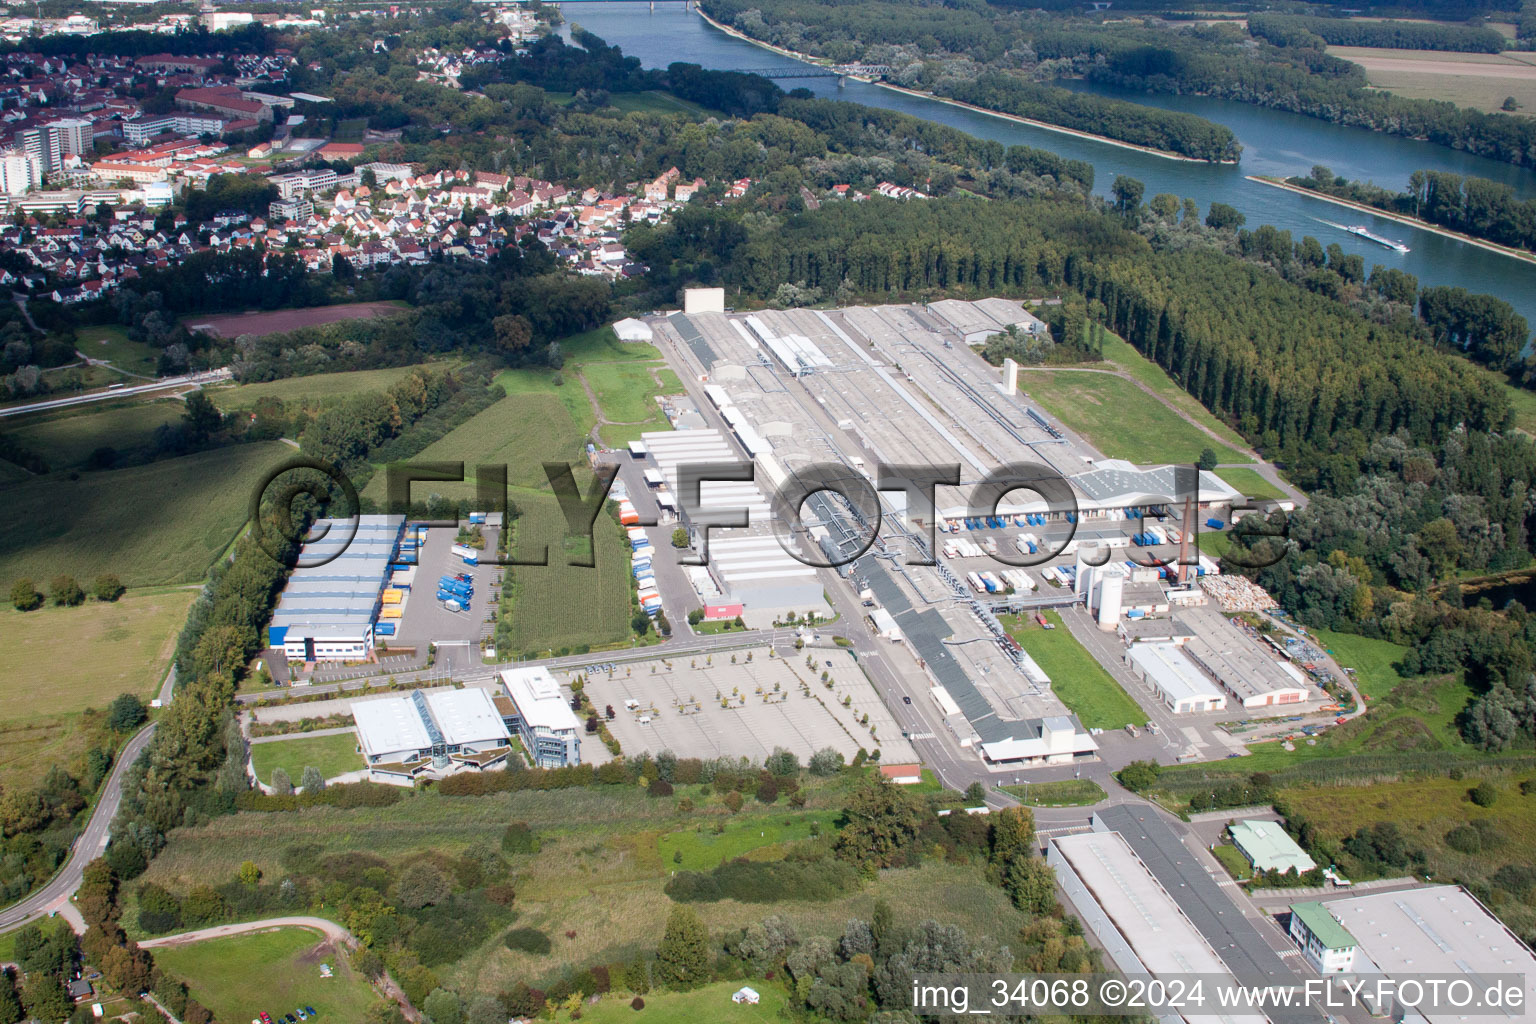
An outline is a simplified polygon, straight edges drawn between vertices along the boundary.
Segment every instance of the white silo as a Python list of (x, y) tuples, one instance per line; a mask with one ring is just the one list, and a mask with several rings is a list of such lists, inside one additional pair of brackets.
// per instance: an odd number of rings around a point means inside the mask
[(1101, 575), (1099, 586), (1099, 596), (1097, 612), (1097, 621), (1100, 629), (1106, 631), (1116, 630), (1121, 612), (1124, 580), (1123, 574), (1106, 574)]

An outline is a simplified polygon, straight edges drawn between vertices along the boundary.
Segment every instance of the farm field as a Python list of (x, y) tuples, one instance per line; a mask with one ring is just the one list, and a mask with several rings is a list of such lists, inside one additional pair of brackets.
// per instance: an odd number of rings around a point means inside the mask
[[(157, 966), (187, 983), (192, 996), (212, 1011), (217, 1020), (235, 1022), (253, 1019), (264, 1010), (275, 1020), (301, 1006), (314, 1006), (321, 1024), (361, 1021), (369, 1007), (380, 1000), (369, 984), (352, 970), (345, 955), (315, 932), (301, 928), (283, 928), (153, 950)], [(336, 975), (330, 979), (320, 977), (320, 963), (330, 963)]]
[(8, 512), (0, 528), (0, 584), (28, 575), (41, 583), (62, 572), (85, 582), (105, 572), (115, 573), (130, 587), (183, 583), (202, 579), (213, 560), (224, 551), (245, 521), (250, 494), (263, 472), (293, 451), (278, 441), (233, 446), (130, 468), (81, 474), (76, 481), (56, 473), (7, 486), (0, 494)]
[(451, 367), (452, 362), (420, 364), (371, 370), (351, 371), (286, 378), (274, 381), (209, 389), (207, 393), (216, 406), (222, 410), (253, 408), (261, 398), (275, 397), (285, 402), (301, 403), (340, 399), (356, 394), (384, 389), (407, 376), (421, 365), (435, 370)]
[(1031, 399), (1110, 458), (1125, 459), (1137, 464), (1196, 463), (1205, 447), (1214, 449), (1221, 463), (1251, 461), (1235, 449), (1214, 440), (1128, 380), (1107, 372), (1068, 369), (1054, 370), (1029, 369), (1021, 375), (1021, 385)]
[[(644, 996), (644, 1008), (637, 1012), (631, 1008), (631, 996), (610, 994), (595, 1005), (583, 1007), (580, 1020), (589, 1024), (618, 1024), (623, 1021), (638, 1024), (767, 1024), (780, 1020), (787, 1000), (778, 983), (755, 980), (749, 984), (759, 993), (760, 1001), (757, 1005), (738, 1005), (731, 1001), (732, 994), (743, 986), (738, 982), (719, 982), (686, 992), (657, 991)], [(551, 1018), (562, 1024), (572, 1019), (563, 1011)]]
[[(583, 466), (583, 439), (560, 401), (555, 396), (536, 393), (505, 397), (463, 423), (423, 450), (413, 461), (445, 461), (464, 462), (465, 483), (454, 490), (469, 492), (477, 464), (506, 465), (508, 482), (511, 486), (548, 490), (548, 484), (541, 463), (566, 461)], [(387, 491), (387, 474), (375, 473), (362, 495), (383, 504)], [(450, 484), (435, 487), (444, 493)], [(412, 488), (426, 490), (429, 484)]]
[(354, 733), (319, 736), (298, 736), (250, 745), (252, 768), (262, 782), (270, 785), (273, 770), (279, 767), (286, 771), (292, 783), (297, 787), (305, 768), (311, 766), (318, 768), (326, 780), (361, 768), (365, 765), (357, 748), (358, 742)]
[(53, 471), (82, 467), (93, 452), (106, 445), (124, 455), (153, 445), (155, 432), (160, 426), (180, 422), (185, 406), (173, 398), (116, 405), (93, 404), (35, 416), (18, 417), (7, 425), (7, 434), (22, 446), (41, 456)]
[(1335, 658), (1342, 667), (1355, 669), (1355, 682), (1363, 694), (1370, 700), (1379, 699), (1397, 687), (1403, 680), (1394, 667), (1407, 653), (1407, 648), (1384, 640), (1314, 628), (1313, 635)]
[(1058, 612), (1044, 611), (1046, 618), (1058, 628), (1051, 630), (1042, 629), (1030, 618), (1019, 616), (1004, 616), (1001, 620), (1004, 626), (1052, 680), (1052, 690), (1079, 718), (1085, 728), (1118, 729), (1129, 723), (1144, 725), (1147, 717), (1137, 704), (1062, 625)]
[[(103, 709), (119, 693), (130, 692), (147, 701), (156, 694), (174, 651), (175, 640), (196, 591), (174, 590), (157, 593), (129, 593), (115, 603), (88, 602), (75, 608), (45, 607), (28, 613), (0, 610), (0, 765), (0, 786), (35, 778), (38, 764), (73, 764), (91, 744), (96, 721), (81, 719), (85, 708)], [(48, 664), (47, 701), (39, 701), (38, 664)]]
[[(553, 496), (540, 495), (516, 498), (522, 514), (516, 521), (515, 551), (518, 558), (531, 558), (545, 544), (549, 550), (549, 565), (508, 567), (507, 574), (513, 585), (511, 595), (502, 599), (502, 615), (510, 630), (511, 653), (535, 653), (587, 645), (594, 648), (623, 643), (630, 637), (631, 591), (629, 544), (611, 517), (600, 515), (594, 525), (595, 569), (565, 564), (578, 549), (565, 546), (565, 521)], [(578, 483), (585, 488), (587, 481), (578, 476)]]
[[(1151, 389), (1173, 407), (1182, 411), (1193, 420), (1206, 426), (1236, 449), (1245, 448), (1245, 442), (1238, 433), (1211, 414), (1200, 402), (1177, 385), (1160, 367), (1118, 336), (1106, 331), (1103, 350), (1105, 359)], [(1224, 456), (1221, 461), (1250, 462), (1251, 458), (1244, 454), (1231, 460)]]
[(344, 304), (312, 308), (246, 312), (237, 314), (195, 314), (181, 319), (190, 330), (201, 330), (227, 338), (234, 338), (244, 334), (263, 335), (284, 332), (347, 320), (370, 319), (398, 312), (407, 307), (402, 303), (383, 301)]
[[(1498, 111), (1506, 97), (1513, 96), (1525, 112), (1536, 108), (1536, 68), (1527, 55), (1513, 52), (1493, 54), (1329, 46), (1326, 53), (1357, 64), (1364, 69), (1370, 86), (1406, 97), (1447, 101), (1491, 113)], [(1390, 187), (1401, 187), (1403, 183), (1395, 182)]]
[(1256, 470), (1242, 467), (1224, 467), (1214, 471), (1219, 478), (1230, 485), (1247, 498), (1256, 499), (1283, 499), (1288, 496)]
[(115, 368), (131, 373), (154, 377), (158, 360), (158, 350), (147, 344), (130, 340), (124, 328), (114, 325), (105, 325), (76, 328), (77, 349), (91, 359), (109, 361)]
[(673, 114), (677, 113), (706, 114), (708, 109), (699, 104), (685, 100), (665, 92), (652, 90), (636, 93), (624, 93), (613, 95), (610, 100), (610, 105), (626, 113), (636, 112)]
[(1029, 806), (1090, 806), (1106, 798), (1106, 792), (1095, 782), (1088, 779), (1065, 779), (1028, 784), (998, 787)]

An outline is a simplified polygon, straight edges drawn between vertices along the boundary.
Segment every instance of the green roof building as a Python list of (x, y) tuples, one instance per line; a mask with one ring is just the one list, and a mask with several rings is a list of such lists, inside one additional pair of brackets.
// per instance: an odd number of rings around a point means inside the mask
[(1324, 905), (1318, 902), (1292, 904), (1289, 934), (1298, 945), (1309, 962), (1321, 973), (1343, 973), (1352, 969), (1357, 944), (1355, 938), (1333, 916)]
[(1316, 867), (1315, 862), (1286, 832), (1278, 822), (1261, 820), (1246, 820), (1233, 823), (1229, 828), (1234, 843), (1257, 872), (1273, 870), (1283, 873), (1293, 871), (1299, 875)]

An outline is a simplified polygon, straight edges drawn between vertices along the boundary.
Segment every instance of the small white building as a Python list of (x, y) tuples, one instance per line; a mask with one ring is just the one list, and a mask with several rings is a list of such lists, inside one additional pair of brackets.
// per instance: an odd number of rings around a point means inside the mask
[(518, 734), (529, 756), (537, 767), (549, 768), (581, 764), (580, 741), (583, 728), (561, 691), (558, 683), (544, 665), (501, 671), (506, 696), (498, 700), (505, 723)]
[[(983, 743), (981, 747), (984, 758), (990, 763), (1025, 766), (1069, 763), (1097, 756), (1098, 745), (1073, 717), (1068, 715), (1058, 715), (1019, 723), (1020, 734), (1006, 739)], [(1038, 729), (1037, 734), (1031, 736), (1026, 733)]]
[(732, 1001), (737, 1004), (757, 1005), (760, 1001), (760, 996), (758, 992), (752, 988), (744, 986), (732, 995)]

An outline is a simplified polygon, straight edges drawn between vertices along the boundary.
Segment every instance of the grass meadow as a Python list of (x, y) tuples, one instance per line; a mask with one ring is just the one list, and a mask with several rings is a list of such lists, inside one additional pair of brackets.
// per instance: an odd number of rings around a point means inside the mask
[(1135, 702), (1062, 624), (1058, 612), (1048, 610), (1042, 614), (1058, 628), (1046, 631), (1027, 616), (1005, 616), (1002, 621), (1007, 629), (1050, 678), (1052, 691), (1076, 714), (1086, 728), (1118, 729), (1129, 723), (1145, 725), (1146, 715)]
[(173, 584), (201, 580), (244, 523), (252, 490), (265, 470), (293, 451), (278, 441), (233, 446), (124, 469), (85, 473), (73, 480), (58, 472), (4, 487), (0, 494), (7, 513), (0, 525), (0, 586), (24, 575), (43, 583), (60, 573), (72, 574), (86, 583), (103, 573), (115, 573), (130, 587)]
[(1064, 779), (1060, 780), (1038, 782), (1027, 785), (1004, 786), (1000, 788), (1029, 806), (1090, 806), (1106, 798), (1106, 792), (1094, 781), (1087, 779)]
[(149, 447), (159, 426), (180, 422), (185, 406), (174, 398), (109, 406), (90, 405), (36, 417), (22, 417), (7, 424), (6, 433), (19, 444), (41, 456), (54, 471), (83, 467), (92, 452), (107, 445), (125, 455)]
[[(316, 932), (302, 928), (281, 928), (153, 950), (158, 967), (188, 983), (191, 995), (213, 1012), (216, 1020), (235, 1022), (253, 1019), (264, 1010), (276, 1020), (300, 1007), (314, 1006), (322, 1023), (361, 1021), (370, 1006), (381, 1001), (367, 981), (351, 970), (345, 955)], [(329, 962), (336, 976), (322, 979), (320, 964)]]
[(1219, 478), (1237, 490), (1244, 496), (1251, 499), (1283, 499), (1288, 496), (1256, 470), (1242, 467), (1225, 467), (1214, 471)]
[(1354, 679), (1358, 687), (1368, 700), (1376, 700), (1386, 695), (1403, 682), (1403, 678), (1393, 666), (1407, 654), (1407, 648), (1389, 641), (1320, 629), (1313, 629), (1313, 637), (1331, 653), (1342, 667), (1354, 669)]
[(252, 766), (259, 780), (270, 785), (273, 769), (280, 767), (286, 771), (292, 783), (297, 786), (306, 767), (315, 766), (328, 779), (363, 768), (364, 764), (355, 734), (349, 733), (321, 736), (298, 736), (265, 742), (250, 744)]
[(132, 373), (153, 376), (157, 367), (159, 351), (149, 344), (130, 340), (125, 329), (115, 325), (101, 325), (79, 328), (76, 332), (76, 348), (91, 359), (108, 361), (116, 368)]
[(127, 691), (147, 700), (154, 696), (169, 665), (177, 635), (196, 592), (192, 590), (172, 590), (155, 593), (130, 593), (112, 604), (91, 601), (74, 608), (45, 607), (28, 613), (0, 609), (0, 787), (36, 779), (38, 766), (57, 763), (70, 766), (83, 756), (99, 723), (82, 715), (86, 708), (102, 709), (116, 696)]
[[(560, 974), (567, 965), (627, 960), (640, 950), (653, 949), (673, 904), (662, 888), (677, 866), (671, 851), (684, 850), (685, 861), (711, 868), (722, 854), (774, 857), (814, 819), (830, 834), (853, 773), (828, 780), (804, 779), (805, 809), (749, 802), (733, 816), (717, 794), (706, 795), (703, 787), (681, 785), (673, 799), (653, 799), (638, 787), (602, 787), (457, 798), (421, 791), (391, 807), (349, 810), (318, 806), (299, 813), (245, 813), (218, 818), (200, 827), (177, 829), (143, 878), (183, 892), (192, 885), (232, 878), (243, 860), (252, 858), (269, 878), (283, 877), (282, 852), (296, 843), (316, 843), (328, 852), (365, 850), (397, 862), (428, 851), (454, 855), (476, 844), (497, 846), (508, 821), (526, 821), (540, 837), (539, 853), (514, 857), (517, 891), (515, 926), (536, 928), (548, 934), (553, 949), (542, 956), (507, 950), (499, 933), (439, 973), (444, 983), (467, 991), (497, 992), (512, 978), (527, 978), (532, 985)], [(868, 916), (879, 898), (888, 901), (902, 925), (932, 918), (1005, 943), (1014, 943), (1025, 919), (986, 879), (982, 866), (929, 861), (919, 868), (892, 870), (833, 901), (789, 901), (751, 905), (728, 901), (693, 905), (713, 933), (745, 926), (772, 912), (788, 917), (803, 934), (839, 934), (849, 916)], [(718, 821), (727, 827), (721, 837), (704, 840), (694, 829), (701, 824), (708, 833)], [(678, 808), (685, 796), (697, 807), (689, 813)]]
[(1235, 449), (1218, 442), (1128, 380), (1107, 372), (1068, 369), (1056, 370), (1030, 369), (1021, 375), (1021, 385), (1031, 399), (1110, 458), (1125, 459), (1138, 464), (1195, 463), (1206, 446), (1215, 450), (1220, 462), (1243, 462), (1252, 461)]
[(253, 408), (259, 399), (273, 397), (288, 403), (298, 403), (332, 401), (362, 393), (383, 390), (422, 367), (439, 370), (452, 368), (456, 363), (440, 362), (378, 369), (330, 373), (287, 378), (274, 381), (208, 389), (208, 395), (218, 408), (224, 410)]
[[(1239, 449), (1245, 448), (1245, 442), (1237, 432), (1211, 414), (1200, 402), (1177, 385), (1163, 369), (1116, 335), (1106, 332), (1103, 352), (1105, 359), (1149, 387), (1166, 402), (1213, 431), (1230, 446)], [(1230, 459), (1223, 455), (1222, 461), (1247, 462), (1253, 461), (1244, 454)]]

